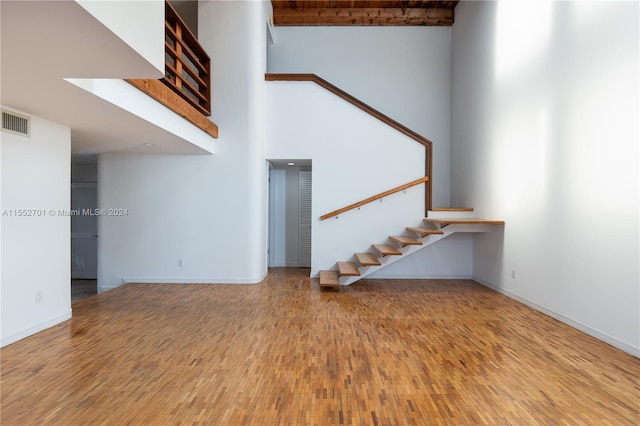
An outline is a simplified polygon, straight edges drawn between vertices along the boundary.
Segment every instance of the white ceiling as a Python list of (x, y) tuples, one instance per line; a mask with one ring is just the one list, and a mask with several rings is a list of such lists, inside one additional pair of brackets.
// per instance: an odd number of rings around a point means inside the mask
[(275, 168), (284, 168), (291, 167), (288, 163), (294, 163), (293, 167), (294, 166), (299, 167), (312, 167), (312, 160), (308, 159), (268, 159), (269, 163)]
[[(203, 154), (209, 152), (170, 132), (148, 122), (64, 80), (64, 78), (161, 78), (160, 72), (74, 1), (21, 1), (1, 0), (0, 4), (1, 26), (1, 58), (0, 103), (5, 106), (70, 127), (72, 152), (78, 154), (93, 154), (107, 152), (132, 153), (172, 153)], [(186, 127), (192, 125), (184, 121)]]

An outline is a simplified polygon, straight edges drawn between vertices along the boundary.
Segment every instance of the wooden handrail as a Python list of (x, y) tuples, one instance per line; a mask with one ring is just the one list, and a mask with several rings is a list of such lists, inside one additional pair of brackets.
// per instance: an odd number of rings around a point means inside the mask
[(425, 217), (432, 208), (432, 172), (433, 168), (432, 153), (432, 142), (428, 139), (422, 136), (361, 101), (330, 83), (314, 74), (295, 74), (269, 73), (265, 75), (265, 81), (309, 81), (315, 83), (369, 114), (414, 140), (419, 143), (425, 146), (425, 175), (427, 178), (427, 189), (425, 192)]
[(394, 188), (375, 195), (337, 210), (326, 214), (321, 216), (319, 220), (324, 220), (338, 215), (353, 209), (360, 207), (364, 205), (393, 194), (402, 191), (406, 189), (429, 181), (429, 177), (425, 177), (418, 179)]
[[(179, 15), (168, 1), (165, 1), (165, 49), (166, 55), (165, 76), (162, 82), (203, 114), (207, 116), (211, 115), (210, 63), (210, 58)], [(169, 58), (173, 59), (173, 64), (169, 63)]]

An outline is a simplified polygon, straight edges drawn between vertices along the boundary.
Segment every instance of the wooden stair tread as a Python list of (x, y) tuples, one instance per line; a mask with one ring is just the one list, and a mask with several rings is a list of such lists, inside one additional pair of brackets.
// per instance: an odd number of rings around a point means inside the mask
[(401, 252), (395, 248), (389, 245), (383, 244), (373, 244), (372, 247), (379, 252), (382, 256), (395, 255), (402, 255), (402, 252)]
[(437, 223), (442, 225), (457, 224), (484, 224), (499, 225), (504, 224), (504, 221), (500, 220), (477, 219), (473, 218), (455, 219), (448, 219), (440, 218), (442, 219), (430, 218), (424, 218), (423, 221), (429, 223)]
[(360, 273), (355, 263), (351, 262), (337, 262), (340, 276), (360, 276)]
[(336, 287), (340, 285), (337, 272), (330, 270), (320, 270), (320, 287)]
[(381, 265), (380, 261), (372, 254), (370, 253), (356, 253), (355, 255), (359, 263), (363, 266), (377, 266)]
[(423, 237), (427, 235), (438, 234), (442, 234), (445, 232), (444, 231), (437, 229), (418, 228), (412, 227), (407, 227), (406, 229), (411, 232), (413, 232)]
[(390, 236), (389, 238), (393, 241), (401, 245), (401, 246), (412, 245), (422, 245), (422, 242), (413, 238), (408, 237), (404, 236)]

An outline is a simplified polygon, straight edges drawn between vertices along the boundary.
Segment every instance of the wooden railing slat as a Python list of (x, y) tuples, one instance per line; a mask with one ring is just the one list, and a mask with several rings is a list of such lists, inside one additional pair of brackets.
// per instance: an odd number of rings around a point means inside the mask
[[(165, 1), (165, 36), (165, 51), (167, 55), (173, 58), (173, 65), (165, 60), (165, 76), (163, 82), (189, 103), (205, 115), (211, 115), (211, 92), (209, 80), (210, 64), (210, 59), (191, 31), (168, 1)], [(193, 85), (190, 79), (195, 80)], [(173, 80), (168, 77), (172, 76)]]
[(190, 82), (180, 75), (178, 70), (167, 63), (165, 67), (172, 71), (171, 72), (174, 77), (182, 81), (182, 84), (186, 85), (189, 89), (190, 93), (191, 92), (200, 99), (205, 102), (207, 101), (206, 97), (196, 88), (191, 85)]
[[(199, 75), (187, 64), (183, 62), (183, 69), (189, 73), (189, 75), (201, 85), (203, 86), (207, 86), (207, 83), (201, 79)], [(168, 54), (176, 60), (179, 60), (177, 52), (165, 41), (165, 49)]]
[[(179, 38), (174, 29), (166, 22), (166, 29), (170, 31), (170, 32), (173, 37), (169, 38), (176, 43), (181, 45), (184, 50), (184, 52), (195, 65), (199, 68), (202, 73), (207, 73), (206, 66), (202, 64), (202, 59), (195, 53), (192, 50), (186, 42)], [(209, 60), (209, 56), (205, 54), (207, 60)]]
[(328, 213), (320, 217), (320, 220), (324, 220), (338, 215), (362, 206), (377, 200), (420, 184), (429, 181), (429, 177), (425, 177), (418, 179), (372, 196), (360, 201), (344, 207), (335, 211)]

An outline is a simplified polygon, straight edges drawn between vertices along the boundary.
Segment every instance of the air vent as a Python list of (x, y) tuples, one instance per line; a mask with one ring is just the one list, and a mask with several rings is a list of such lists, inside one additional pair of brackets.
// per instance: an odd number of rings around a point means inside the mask
[(7, 132), (23, 136), (30, 137), (30, 118), (25, 116), (20, 115), (10, 112), (2, 111), (2, 130)]

